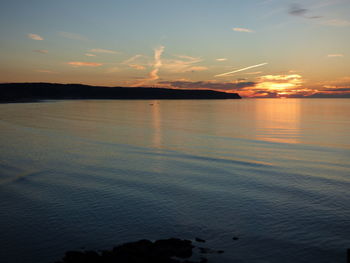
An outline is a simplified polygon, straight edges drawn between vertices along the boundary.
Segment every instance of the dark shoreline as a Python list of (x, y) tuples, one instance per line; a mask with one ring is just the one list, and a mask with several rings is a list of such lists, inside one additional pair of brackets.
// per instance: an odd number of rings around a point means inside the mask
[(125, 243), (114, 247), (110, 250), (95, 251), (91, 250), (71, 251), (67, 251), (64, 256), (60, 261), (56, 261), (55, 263), (111, 263), (115, 262), (122, 263), (206, 263), (208, 260), (206, 255), (211, 254), (221, 254), (225, 252), (222, 250), (215, 250), (207, 247), (203, 247), (202, 243), (207, 242), (203, 239), (197, 238), (193, 239), (196, 244), (195, 246), (191, 240), (175, 238), (171, 238), (167, 239), (164, 239), (152, 241), (145, 239), (140, 240), (135, 242)]
[(187, 90), (147, 87), (115, 87), (93, 86), (78, 84), (66, 84), (44, 83), (0, 83), (0, 103), (12, 103), (39, 102), (43, 100), (78, 100), (91, 99), (102, 100), (106, 99), (125, 100), (146, 100), (179, 99), (196, 99), (242, 99), (237, 93), (229, 93), (210, 90)]

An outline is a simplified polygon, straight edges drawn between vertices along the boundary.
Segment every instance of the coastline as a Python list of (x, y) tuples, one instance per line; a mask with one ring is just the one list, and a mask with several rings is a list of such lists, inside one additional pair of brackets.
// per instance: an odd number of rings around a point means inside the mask
[(94, 99), (101, 100), (105, 99), (128, 100), (141, 100), (186, 99), (186, 100), (193, 99), (241, 99), (238, 93), (230, 93), (218, 91), (201, 89), (195, 90), (189, 90), (162, 88), (146, 87), (115, 87), (93, 86), (78, 84), (66, 84), (44, 83), (2, 83), (0, 86), (0, 103), (29, 102), (36, 102), (44, 100), (75, 100)]

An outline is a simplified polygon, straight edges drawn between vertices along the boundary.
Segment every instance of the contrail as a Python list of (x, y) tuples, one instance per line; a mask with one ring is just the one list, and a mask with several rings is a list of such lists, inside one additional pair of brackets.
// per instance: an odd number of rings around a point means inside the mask
[(262, 66), (267, 64), (269, 63), (263, 63), (259, 64), (247, 67), (233, 71), (229, 72), (216, 75), (215, 76), (215, 77), (219, 77), (232, 74), (238, 72), (246, 70), (253, 68)]
[(158, 72), (162, 65), (161, 56), (164, 51), (165, 47), (163, 46), (157, 47), (159, 48), (154, 49), (154, 62), (152, 71), (149, 73), (149, 77), (138, 82), (131, 86), (135, 86), (136, 87), (144, 84), (145, 83), (159, 79)]

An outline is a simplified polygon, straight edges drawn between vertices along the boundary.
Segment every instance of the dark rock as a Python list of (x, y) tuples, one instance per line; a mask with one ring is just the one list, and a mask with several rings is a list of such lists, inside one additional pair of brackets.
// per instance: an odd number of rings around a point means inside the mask
[(216, 250), (209, 248), (202, 247), (198, 247), (198, 248), (200, 252), (200, 253), (205, 254), (216, 254), (214, 253), (221, 254), (225, 252), (222, 250)]
[(111, 250), (105, 250), (100, 253), (93, 251), (68, 251), (60, 263), (133, 263), (185, 263), (183, 262), (192, 263), (200, 263), (193, 261), (181, 261), (173, 257), (186, 259), (192, 256), (192, 250), (194, 247), (190, 240), (184, 240), (173, 238), (163, 240), (158, 240), (154, 242), (147, 240), (140, 240), (135, 242), (127, 243), (115, 247)]
[(165, 240), (159, 240), (155, 241), (154, 245), (154, 249), (156, 253), (163, 255), (170, 256), (175, 256), (181, 258), (187, 258), (192, 256), (192, 250), (194, 246), (193, 246), (191, 241), (187, 240), (184, 240), (173, 238)]
[(238, 240), (240, 238), (236, 237), (231, 238), (234, 240)]
[(203, 239), (197, 237), (196, 236), (195, 241), (203, 243), (207, 242)]
[(99, 254), (93, 251), (79, 252), (81, 251), (67, 251), (63, 259), (63, 262), (68, 263), (90, 263), (99, 262), (100, 260), (101, 259)]

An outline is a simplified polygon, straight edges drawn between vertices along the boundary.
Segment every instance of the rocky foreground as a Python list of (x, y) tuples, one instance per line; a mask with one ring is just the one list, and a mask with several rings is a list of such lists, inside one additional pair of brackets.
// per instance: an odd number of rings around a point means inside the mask
[[(140, 241), (123, 244), (115, 247), (111, 250), (107, 250), (99, 252), (93, 251), (68, 251), (61, 261), (55, 263), (132, 263), (203, 263), (208, 262), (208, 259), (203, 255), (208, 254), (216, 253), (220, 254), (225, 252), (221, 250), (215, 250), (204, 247), (197, 247), (193, 245), (192, 241), (188, 240), (183, 240), (175, 238), (169, 238), (171, 239), (158, 240), (153, 242), (149, 240), (140, 240)], [(198, 260), (194, 261), (190, 258), (192, 257), (194, 248), (198, 248), (200, 256)], [(205, 243), (205, 240), (196, 237), (196, 242), (201, 243)]]

